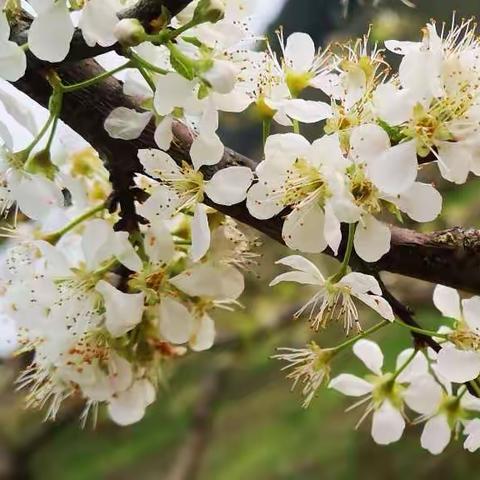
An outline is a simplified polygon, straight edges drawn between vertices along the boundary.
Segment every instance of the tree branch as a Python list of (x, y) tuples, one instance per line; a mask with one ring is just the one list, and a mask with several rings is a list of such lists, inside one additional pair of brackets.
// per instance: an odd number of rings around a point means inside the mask
[[(132, 188), (134, 173), (143, 171), (136, 155), (139, 148), (156, 148), (153, 137), (154, 125), (150, 124), (139, 138), (133, 141), (113, 140), (103, 128), (104, 119), (115, 107), (137, 108), (134, 102), (123, 94), (122, 85), (114, 77), (109, 79), (86, 90), (80, 90), (66, 95), (61, 119), (99, 151), (111, 173), (113, 186), (121, 207), (124, 225), (127, 230), (137, 220), (133, 209), (135, 198)], [(392, 226), (392, 249), (378, 262), (370, 266), (378, 271), (388, 271), (473, 292), (480, 292), (480, 230), (456, 228), (427, 234)], [(208, 200), (209, 205), (241, 222), (249, 225), (282, 243), (281, 231), (283, 221), (280, 216), (263, 222), (250, 215), (244, 203), (228, 207), (214, 204)], [(17, 88), (45, 107), (51, 91), (42, 71), (28, 71), (26, 75), (15, 84)], [(86, 80), (101, 73), (103, 69), (93, 60), (86, 60), (73, 65), (62, 66), (57, 70), (67, 84)], [(174, 127), (175, 141), (169, 153), (177, 160), (188, 160), (192, 136), (187, 127), (177, 122)], [(244, 165), (255, 169), (256, 162), (226, 148), (224, 157), (221, 163), (204, 171), (207, 176), (228, 165)]]

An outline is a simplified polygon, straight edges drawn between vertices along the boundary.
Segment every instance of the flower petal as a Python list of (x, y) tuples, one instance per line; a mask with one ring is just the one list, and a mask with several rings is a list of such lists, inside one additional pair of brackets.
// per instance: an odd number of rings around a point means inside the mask
[(100, 280), (97, 284), (95, 288), (103, 297), (106, 311), (106, 328), (114, 338), (121, 337), (132, 329), (141, 322), (144, 309), (144, 293), (130, 294), (122, 292), (104, 280)]
[(168, 297), (162, 299), (159, 309), (159, 332), (166, 340), (174, 344), (183, 344), (188, 342), (194, 331), (194, 319), (187, 307), (178, 301)]
[(208, 219), (206, 206), (202, 204), (198, 204), (195, 206), (194, 215), (191, 224), (191, 243), (192, 241), (190, 256), (194, 262), (199, 261), (206, 254), (210, 247), (211, 234)]
[(388, 194), (395, 195), (403, 192), (409, 189), (414, 183), (417, 176), (418, 163), (417, 158), (415, 141), (408, 141), (394, 146), (390, 148), (377, 158), (368, 164), (368, 172), (371, 179), (380, 190)]
[(316, 204), (312, 204), (302, 208), (296, 208), (287, 216), (284, 222), (282, 230), (282, 237), (288, 247), (292, 249), (308, 253), (320, 253), (325, 250), (327, 243), (323, 235), (325, 216), (321, 207)]
[(66, 57), (70, 49), (70, 42), (73, 36), (74, 28), (66, 2), (62, 1), (49, 0), (45, 0), (45, 6), (34, 19), (30, 27), (28, 34), (28, 42), (29, 48), (34, 55), (40, 59), (51, 62), (60, 62)]
[(451, 382), (460, 383), (465, 383), (478, 377), (480, 373), (480, 353), (473, 351), (466, 351), (458, 349), (454, 346), (450, 344), (443, 347), (438, 353), (437, 362), (437, 366), (440, 373)]
[(413, 380), (404, 392), (404, 399), (409, 408), (422, 415), (430, 415), (436, 412), (443, 397), (443, 392), (442, 388), (434, 378), (429, 373), (415, 378)]
[(170, 279), (170, 283), (190, 296), (197, 297), (205, 297), (220, 300), (235, 300), (243, 293), (244, 287), (244, 277), (237, 269), (229, 265), (211, 265), (207, 263), (198, 264), (174, 277)]
[(442, 207), (442, 195), (430, 184), (426, 184), (418, 182), (415, 182), (408, 190), (398, 195), (394, 202), (401, 210), (405, 212), (414, 220), (418, 222), (429, 222), (434, 220), (441, 213)]
[(138, 138), (150, 121), (152, 117), (151, 112), (140, 112), (124, 107), (118, 107), (111, 112), (105, 121), (104, 125), (105, 129), (110, 136), (115, 139), (132, 140)]
[(190, 340), (189, 344), (192, 350), (197, 351), (204, 351), (209, 349), (213, 346), (215, 338), (216, 332), (215, 328), (215, 324), (212, 318), (206, 314), (201, 318), (197, 329)]
[(300, 99), (291, 99), (283, 101), (282, 105), (285, 112), (290, 118), (294, 119), (306, 124), (316, 123), (332, 116), (332, 109), (330, 105), (324, 102)]
[(468, 299), (463, 300), (462, 303), (464, 319), (470, 329), (474, 332), (478, 334), (480, 333), (480, 296), (475, 296)]
[(298, 73), (307, 72), (311, 69), (315, 55), (315, 45), (310, 35), (300, 32), (295, 32), (288, 37), (285, 47), (285, 53), (284, 57), (288, 66)]
[(436, 308), (441, 312), (443, 316), (459, 320), (462, 318), (462, 315), (460, 307), (460, 297), (458, 293), (455, 289), (441, 285), (437, 285), (434, 290), (433, 297), (433, 302)]
[(421, 446), (430, 452), (431, 454), (436, 455), (440, 454), (446, 447), (450, 441), (451, 436), (451, 432), (446, 415), (436, 415), (427, 421), (423, 430), (421, 437)]
[(363, 379), (351, 374), (341, 374), (331, 380), (328, 387), (333, 389), (345, 395), (359, 397), (357, 396), (362, 396), (372, 392), (373, 388), (372, 384)]
[(385, 400), (380, 407), (380, 408), (374, 411), (372, 419), (372, 425), (371, 432), (373, 440), (378, 444), (383, 445), (387, 445), (397, 441), (401, 438), (405, 427), (405, 421), (400, 412), (395, 408), (392, 405), (388, 400)]
[(251, 169), (247, 167), (235, 166), (222, 169), (215, 173), (205, 187), (205, 192), (215, 203), (223, 205), (233, 205), (241, 202), (246, 199), (247, 191), (253, 180), (253, 173)]
[(368, 369), (377, 375), (381, 375), (383, 363), (384, 359), (383, 354), (378, 344), (370, 340), (364, 339), (359, 339), (353, 346), (353, 352), (364, 364)]
[(390, 250), (391, 233), (389, 227), (376, 219), (371, 215), (367, 215), (357, 226), (354, 238), (354, 244), (356, 253), (364, 260), (367, 262), (373, 262), (377, 261)]

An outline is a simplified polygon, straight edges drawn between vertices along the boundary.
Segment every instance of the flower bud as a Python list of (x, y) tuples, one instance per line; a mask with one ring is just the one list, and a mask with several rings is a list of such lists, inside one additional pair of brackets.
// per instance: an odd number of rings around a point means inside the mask
[(45, 149), (40, 151), (34, 155), (27, 161), (25, 165), (25, 169), (30, 173), (43, 175), (50, 179), (54, 179), (57, 168), (52, 162), (50, 152), (48, 149)]
[(146, 38), (146, 33), (144, 28), (138, 19), (121, 19), (117, 24), (114, 30), (114, 34), (120, 44), (124, 46), (130, 47), (138, 45), (143, 42)]
[(223, 19), (225, 14), (225, 8), (223, 0), (200, 0), (194, 12), (193, 19), (199, 23), (204, 22), (208, 22), (215, 23)]

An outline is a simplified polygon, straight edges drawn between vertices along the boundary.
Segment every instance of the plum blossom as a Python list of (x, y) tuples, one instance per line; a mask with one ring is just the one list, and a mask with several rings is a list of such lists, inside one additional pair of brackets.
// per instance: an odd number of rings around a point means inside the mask
[(320, 271), (313, 263), (301, 256), (295, 255), (281, 259), (275, 263), (288, 266), (294, 270), (278, 275), (269, 285), (274, 286), (281, 282), (288, 281), (319, 287), (318, 292), (295, 314), (296, 318), (306, 311), (310, 310), (309, 318), (313, 328), (317, 331), (320, 327), (324, 327), (332, 320), (343, 321), (344, 327), (347, 333), (354, 327), (361, 331), (358, 312), (354, 299), (358, 300), (374, 310), (384, 318), (393, 322), (394, 316), (391, 308), (386, 300), (382, 298), (382, 291), (377, 281), (374, 277), (357, 272), (351, 272), (339, 280), (325, 278)]
[(426, 377), (419, 377), (412, 382), (406, 394), (407, 402), (411, 409), (421, 414), (415, 423), (426, 422), (421, 436), (421, 446), (434, 455), (442, 453), (449, 443), (452, 436), (457, 434), (465, 424), (467, 434), (474, 430), (474, 423), (468, 429), (468, 421), (471, 416), (480, 410), (480, 400), (469, 393), (464, 385), (454, 396), (449, 382), (442, 382), (442, 386), (435, 382), (430, 375)]
[(253, 179), (253, 172), (247, 167), (231, 167), (220, 170), (208, 180), (205, 179), (203, 173), (184, 162), (181, 167), (166, 153), (159, 150), (140, 150), (138, 156), (147, 174), (161, 182), (152, 189), (149, 199), (138, 208), (138, 212), (147, 218), (167, 219), (177, 213), (191, 209), (194, 213), (192, 221), (192, 260), (198, 260), (202, 258), (210, 246), (210, 233), (206, 208), (202, 203), (205, 194), (216, 203), (224, 205), (232, 205), (243, 201)]
[(448, 334), (449, 341), (443, 344), (437, 358), (437, 366), (440, 373), (451, 382), (462, 383), (477, 378), (480, 374), (480, 297), (476, 296), (461, 300), (457, 290), (437, 284), (434, 293), (433, 300), (435, 305), (444, 316), (455, 320), (454, 328)]
[(398, 441), (401, 437), (405, 428), (404, 411), (404, 392), (405, 386), (414, 381), (417, 377), (427, 373), (428, 365), (426, 358), (421, 352), (416, 352), (412, 349), (404, 351), (398, 356), (396, 373), (383, 373), (382, 368), (384, 359), (380, 347), (372, 340), (360, 339), (353, 345), (353, 352), (372, 373), (364, 379), (351, 374), (343, 373), (331, 380), (329, 387), (345, 395), (363, 398), (352, 406), (349, 410), (368, 402), (366, 410), (357, 426), (373, 411), (372, 419), (371, 434), (375, 442), (382, 445), (386, 445)]
[(377, 261), (390, 250), (391, 233), (387, 225), (377, 220), (376, 215), (384, 210), (405, 212), (414, 220), (421, 222), (433, 221), (441, 211), (442, 197), (432, 185), (416, 182), (417, 170), (417, 161), (414, 143), (406, 142), (392, 146), (388, 135), (381, 127), (371, 124), (366, 124), (353, 129), (350, 138), (349, 158), (351, 162), (345, 170), (348, 194), (347, 198), (350, 203), (351, 221), (358, 221), (354, 241), (355, 250), (360, 257), (369, 262)]
[(279, 353), (271, 357), (288, 363), (282, 369), (282, 371), (288, 371), (287, 378), (293, 381), (292, 386), (292, 392), (300, 383), (304, 400), (302, 406), (307, 409), (319, 388), (323, 383), (328, 381), (330, 373), (330, 361), (336, 351), (333, 349), (321, 349), (314, 341), (310, 344), (303, 348), (291, 348), (285, 347), (276, 349)]
[(347, 161), (342, 155), (337, 135), (325, 136), (317, 140), (312, 144), (299, 134), (278, 134), (269, 136), (265, 146), (265, 160), (258, 165), (256, 171), (258, 182), (251, 187), (247, 195), (247, 206), (250, 214), (259, 219), (269, 219), (288, 208), (292, 210), (286, 216), (281, 235), (288, 247), (305, 252), (314, 253), (322, 252), (328, 245), (337, 253), (341, 239), (340, 220), (349, 221), (349, 216), (345, 217), (342, 194), (343, 190), (342, 178), (338, 171)]

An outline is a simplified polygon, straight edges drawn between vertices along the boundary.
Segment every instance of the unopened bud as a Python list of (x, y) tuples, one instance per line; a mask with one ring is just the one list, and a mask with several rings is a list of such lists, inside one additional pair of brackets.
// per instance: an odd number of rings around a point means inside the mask
[(38, 152), (34, 155), (26, 162), (25, 166), (25, 170), (31, 173), (36, 174), (40, 174), (50, 179), (54, 179), (57, 168), (52, 162), (50, 152), (47, 148)]
[(147, 35), (144, 28), (138, 19), (121, 19), (117, 24), (114, 30), (114, 34), (120, 44), (127, 47), (130, 47), (138, 45), (145, 41)]
[(225, 8), (223, 0), (200, 0), (194, 12), (193, 19), (199, 23), (202, 22), (208, 22), (215, 23), (223, 19), (225, 14)]

